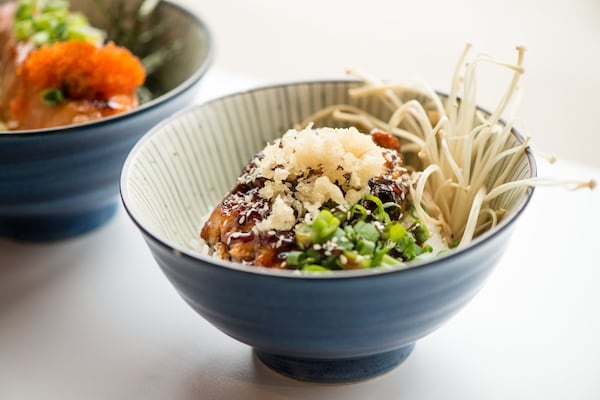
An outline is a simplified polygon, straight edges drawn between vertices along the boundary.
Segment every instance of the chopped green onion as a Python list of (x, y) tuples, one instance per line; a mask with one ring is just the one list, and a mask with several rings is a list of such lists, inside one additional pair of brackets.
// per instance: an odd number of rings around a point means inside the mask
[(393, 247), (394, 246), (384, 246), (384, 247), (377, 249), (374, 254), (372, 259), (371, 266), (373, 267), (382, 265), (385, 262), (389, 262), (389, 260), (391, 260), (393, 264), (394, 263), (398, 261), (387, 255)]
[(430, 236), (430, 233), (426, 225), (421, 223), (416, 223), (411, 231), (413, 233), (418, 244), (422, 244), (428, 240)]
[(413, 260), (416, 256), (416, 250), (415, 252), (416, 243), (415, 238), (410, 235), (405, 235), (397, 241), (395, 245), (395, 249), (400, 252), (405, 260)]
[(340, 222), (340, 223), (344, 223), (347, 219), (347, 210), (343, 209), (336, 208), (332, 210), (332, 213), (336, 219), (337, 218)]
[(322, 272), (329, 271), (331, 270), (327, 268), (320, 265), (315, 264), (311, 264), (303, 267), (302, 269), (303, 271)]
[(356, 204), (349, 208), (331, 202), (324, 205), (312, 222), (297, 225), (295, 231), (296, 244), (300, 250), (290, 251), (287, 256), (287, 264), (292, 268), (307, 270), (326, 270), (368, 268), (401, 264), (405, 261), (411, 261), (423, 254), (432, 252), (432, 247), (424, 243), (431, 236), (426, 226), (409, 211), (408, 217), (412, 217), (412, 225), (407, 229), (397, 220), (404, 215), (401, 205), (390, 202), (384, 204), (379, 198), (368, 194)]
[(46, 44), (49, 44), (51, 40), (49, 35), (48, 32), (44, 31), (38, 31), (32, 35), (30, 39), (33, 44), (37, 47), (39, 47)]
[(366, 239), (375, 242), (381, 237), (376, 227), (371, 223), (363, 221), (358, 221), (354, 226), (354, 231), (356, 235), (357, 240)]
[(343, 253), (344, 257), (341, 261), (343, 269), (348, 269), (369, 268), (371, 265), (371, 257), (364, 256), (352, 251), (346, 251)]
[(402, 207), (398, 204), (393, 202), (388, 202), (383, 204), (383, 207), (386, 212), (390, 217), (390, 219), (392, 219), (396, 220), (400, 219), (403, 213)]
[(60, 89), (54, 88), (49, 88), (41, 91), (40, 95), (43, 103), (47, 105), (56, 105), (61, 103), (65, 101), (64, 95)]
[(307, 264), (313, 264), (318, 262), (321, 261), (322, 257), (321, 253), (316, 249), (314, 248), (309, 248), (305, 253), (305, 257), (304, 262)]
[[(331, 240), (335, 242), (335, 248), (342, 250), (350, 250), (354, 248), (354, 243), (352, 239), (348, 235), (347, 231), (339, 227), (334, 234)], [(349, 231), (353, 231), (351, 226), (347, 226), (346, 228), (349, 228)]]
[(22, 41), (29, 40), (37, 47), (59, 41), (63, 41), (71, 39), (83, 40), (99, 44), (105, 40), (105, 33), (101, 30), (90, 26), (89, 22), (83, 14), (76, 12), (69, 12), (69, 1), (59, 0), (19, 0), (15, 15), (14, 30), (17, 39)]
[(341, 221), (334, 216), (330, 211), (325, 209), (320, 211), (320, 212), (315, 219), (312, 224), (311, 241), (314, 243), (320, 244), (325, 242), (331, 238), (339, 226)]
[(23, 21), (15, 22), (14, 27), (15, 36), (19, 40), (24, 40), (28, 38), (34, 34), (35, 30), (33, 26), (33, 22), (29, 20), (25, 20)]
[(312, 230), (309, 224), (298, 224), (295, 229), (295, 239), (297, 243), (301, 249), (306, 249), (310, 247), (312, 243), (311, 240), (311, 234)]
[(383, 209), (383, 204), (381, 200), (377, 197), (373, 195), (367, 195), (363, 198), (362, 202), (368, 201), (372, 202), (376, 205), (377, 209)]
[(67, 31), (68, 39), (86, 40), (92, 42), (100, 42), (104, 41), (105, 37), (105, 33), (101, 30), (94, 28), (90, 26), (73, 26)]
[(406, 229), (399, 223), (396, 222), (389, 224), (386, 228), (384, 232), (384, 237), (390, 241), (396, 243), (404, 237), (407, 233)]
[(367, 202), (371, 202), (375, 204), (376, 208), (372, 211), (372, 215), (375, 219), (386, 222), (386, 223), (390, 221), (389, 215), (387, 213), (381, 200), (377, 197), (373, 195), (367, 195), (362, 199), (363, 205)]
[(363, 239), (362, 239), (358, 241), (356, 245), (356, 249), (360, 255), (372, 255), (375, 251), (375, 246), (376, 248), (375, 242)]
[(50, 13), (58, 11), (62, 11), (69, 8), (69, 2), (65, 0), (48, 0), (43, 2), (42, 12), (46, 13)]
[(355, 219), (355, 216), (358, 215), (360, 220), (364, 220), (368, 218), (369, 212), (365, 207), (360, 204), (355, 204), (350, 210), (350, 219)]
[(86, 26), (90, 26), (89, 20), (87, 18), (84, 14), (77, 12), (72, 12), (66, 16), (65, 22), (69, 25), (68, 26), (72, 28)]
[(20, 1), (18, 4), (17, 9), (15, 15), (16, 20), (19, 20), (28, 19), (32, 17), (35, 10), (35, 5), (34, 1)]
[(286, 261), (289, 266), (300, 266), (304, 260), (305, 259), (305, 255), (303, 252), (299, 251), (290, 251), (287, 256)]
[(402, 265), (403, 264), (402, 261), (401, 261), (390, 256), (386, 254), (382, 257), (380, 264), (379, 265), (379, 266), (383, 266)]

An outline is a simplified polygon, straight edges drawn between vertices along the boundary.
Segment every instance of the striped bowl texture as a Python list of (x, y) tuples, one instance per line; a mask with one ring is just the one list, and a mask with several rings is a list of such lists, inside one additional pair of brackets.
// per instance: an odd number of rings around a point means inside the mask
[[(0, 237), (22, 240), (42, 241), (63, 239), (87, 232), (102, 225), (112, 217), (119, 203), (119, 178), (124, 160), (135, 143), (152, 127), (161, 120), (180, 110), (192, 102), (212, 58), (212, 39), (204, 22), (187, 10), (167, 1), (161, 1), (150, 17), (150, 21), (172, 21), (172, 29), (153, 38), (146, 46), (145, 51), (156, 51), (176, 40), (179, 50), (165, 63), (148, 75), (146, 85), (157, 96), (133, 111), (89, 123), (48, 129), (0, 132)], [(93, 9), (94, 2), (87, 0), (71, 0), (72, 7), (77, 10)], [(109, 23), (92, 14), (97, 19), (96, 26), (107, 29)], [(139, 0), (123, 0), (124, 3), (139, 3)]]
[[(348, 89), (357, 83), (348, 81), (326, 81), (273, 86), (230, 95), (184, 111), (156, 126), (134, 148), (128, 157), (121, 176), (121, 194), (126, 210), (141, 232), (157, 263), (184, 300), (203, 317), (227, 334), (253, 347), (258, 357), (275, 370), (300, 380), (327, 382), (341, 382), (361, 380), (389, 370), (407, 357), (415, 341), (433, 331), (465, 305), (477, 292), (502, 255), (517, 219), (532, 195), (533, 189), (515, 191), (500, 199), (510, 212), (509, 216), (491, 232), (485, 233), (468, 246), (407, 269), (378, 269), (355, 271), (339, 271), (329, 274), (307, 274), (245, 266), (212, 258), (204, 254), (198, 238), (203, 219), (232, 187), (245, 164), (268, 143), (319, 108), (338, 103), (348, 103), (360, 106), (380, 117), (385, 117), (384, 107), (376, 101), (355, 101), (348, 98)], [(535, 176), (535, 164), (531, 154), (525, 154), (515, 170), (516, 179)], [(520, 136), (515, 132), (513, 141), (521, 142)]]

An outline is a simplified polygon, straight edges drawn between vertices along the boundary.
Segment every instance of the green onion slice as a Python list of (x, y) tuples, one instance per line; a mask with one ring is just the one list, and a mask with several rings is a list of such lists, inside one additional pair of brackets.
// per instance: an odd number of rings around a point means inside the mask
[(41, 91), (40, 95), (43, 103), (47, 105), (55, 105), (65, 102), (65, 97), (61, 90), (57, 88), (48, 88)]

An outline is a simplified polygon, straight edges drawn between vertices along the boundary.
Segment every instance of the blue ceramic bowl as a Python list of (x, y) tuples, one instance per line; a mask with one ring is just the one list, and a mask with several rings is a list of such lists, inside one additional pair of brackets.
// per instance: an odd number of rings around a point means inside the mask
[[(325, 382), (343, 382), (360, 380), (388, 371), (407, 357), (417, 340), (438, 328), (470, 300), (478, 291), (502, 255), (517, 219), (530, 199), (532, 189), (520, 190), (507, 194), (500, 200), (510, 213), (493, 231), (483, 234), (467, 247), (406, 269), (383, 269), (340, 271), (328, 274), (311, 274), (251, 267), (215, 259), (203, 254), (198, 238), (203, 216), (207, 215), (234, 183), (242, 168), (258, 150), (312, 112), (325, 106), (338, 103), (354, 103), (378, 115), (385, 108), (376, 102), (356, 102), (348, 98), (347, 89), (356, 83), (339, 81), (302, 83), (264, 88), (225, 97), (188, 110), (158, 125), (137, 144), (128, 157), (121, 178), (121, 190), (123, 202), (130, 216), (140, 230), (159, 266), (184, 300), (202, 316), (228, 335), (253, 347), (258, 357), (267, 365), (283, 374), (302, 380)], [(531, 154), (526, 154), (519, 160), (515, 178), (535, 176), (535, 165)], [(517, 143), (522, 139), (515, 133), (512, 138)]]
[[(0, 236), (23, 240), (56, 240), (84, 233), (105, 223), (114, 213), (118, 204), (118, 185), (121, 168), (127, 154), (138, 139), (159, 121), (190, 104), (195, 97), (199, 84), (209, 65), (212, 53), (211, 37), (205, 24), (196, 16), (179, 6), (163, 1), (136, 28), (138, 33), (151, 30), (160, 22), (169, 29), (156, 33), (149, 42), (127, 44), (143, 59), (169, 48), (172, 52), (163, 63), (155, 64), (149, 72), (147, 86), (154, 98), (130, 112), (89, 123), (50, 129), (6, 132), (0, 132)], [(118, 28), (110, 24), (100, 11), (93, 5), (98, 2), (71, 0), (72, 8), (82, 10), (91, 18), (94, 25), (104, 28), (110, 33)], [(123, 1), (128, 10), (118, 22), (126, 24), (135, 18), (135, 11), (141, 0)]]

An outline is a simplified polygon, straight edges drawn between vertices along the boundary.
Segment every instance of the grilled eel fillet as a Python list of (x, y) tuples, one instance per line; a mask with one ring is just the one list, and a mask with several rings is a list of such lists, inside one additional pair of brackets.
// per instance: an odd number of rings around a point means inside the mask
[[(261, 232), (254, 227), (270, 215), (270, 200), (260, 197), (259, 192), (266, 182), (266, 178), (244, 179), (251, 175), (261, 157), (260, 152), (246, 165), (237, 184), (216, 207), (202, 228), (200, 236), (205, 241), (213, 255), (223, 259), (247, 264), (272, 268), (284, 268), (286, 256), (289, 251), (297, 249), (293, 230)], [(408, 207), (406, 198), (407, 186), (400, 183), (401, 179), (406, 173), (400, 152), (400, 146), (398, 140), (388, 133), (376, 132), (370, 134), (373, 140), (386, 154), (386, 173), (378, 177), (371, 178), (369, 182), (370, 192), (385, 202), (392, 201), (401, 205), (404, 211)]]

